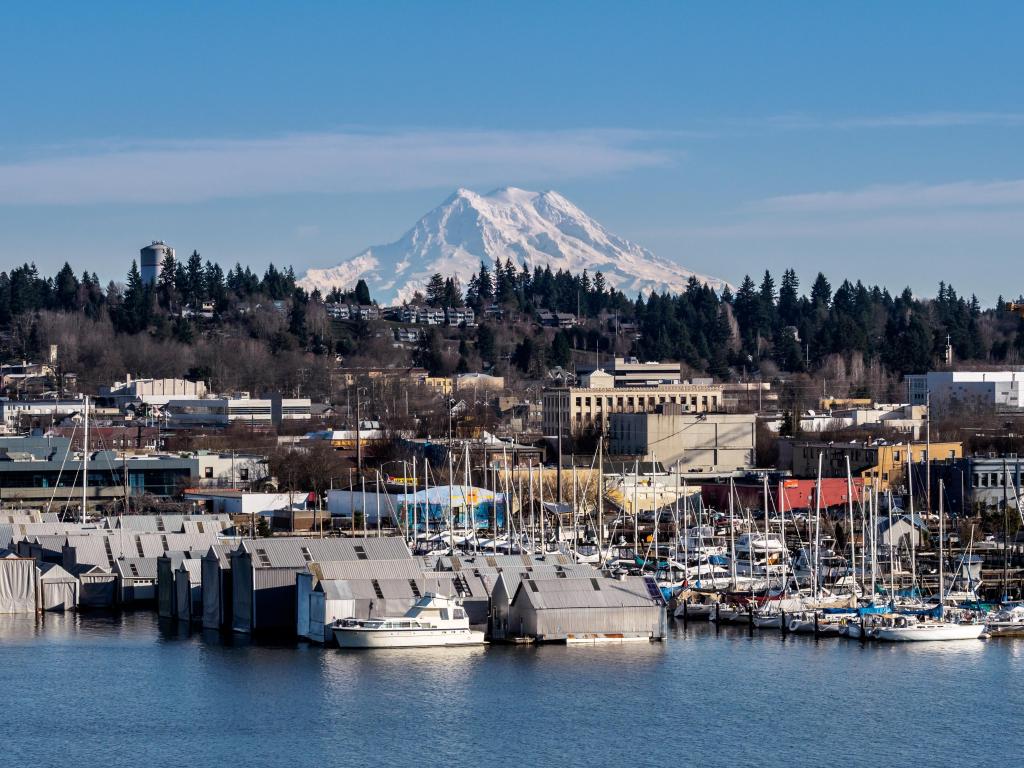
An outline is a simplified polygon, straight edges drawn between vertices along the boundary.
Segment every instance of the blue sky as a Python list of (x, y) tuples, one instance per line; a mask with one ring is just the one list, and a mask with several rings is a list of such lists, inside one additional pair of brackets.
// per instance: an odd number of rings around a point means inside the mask
[(932, 295), (940, 278), (987, 301), (1024, 291), (1013, 278), (1024, 240), (1024, 82), (1020, 74), (1019, 37), (1024, 7), (1018, 3), (527, 3), (48, 3), (6, 9), (0, 35), (0, 248), (4, 267), (30, 259), (50, 273), (66, 260), (120, 280), (140, 246), (157, 237), (225, 264), (329, 266), (369, 245), (394, 240), (458, 186), (556, 188), (612, 230), (690, 268), (737, 282), (745, 274), (796, 267), (806, 287), (817, 270)]

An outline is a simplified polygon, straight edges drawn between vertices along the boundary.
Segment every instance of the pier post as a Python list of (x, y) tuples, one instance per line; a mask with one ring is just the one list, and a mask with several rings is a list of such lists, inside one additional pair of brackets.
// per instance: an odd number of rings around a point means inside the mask
[(866, 641), (866, 629), (864, 616), (862, 615), (860, 618), (860, 635), (859, 639), (861, 644), (864, 644)]
[(814, 635), (816, 639), (819, 634), (819, 615), (816, 609), (814, 615)]
[(688, 620), (688, 600), (683, 602), (683, 621), (685, 627)]
[(784, 636), (788, 633), (788, 627), (786, 615), (785, 611), (781, 609), (781, 631)]

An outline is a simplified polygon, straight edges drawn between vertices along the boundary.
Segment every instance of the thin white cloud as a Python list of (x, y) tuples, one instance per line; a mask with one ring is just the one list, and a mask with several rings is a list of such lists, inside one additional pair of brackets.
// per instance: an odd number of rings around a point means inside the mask
[(770, 212), (805, 213), (829, 213), (906, 209), (990, 208), (1024, 205), (1024, 179), (984, 181), (969, 180), (937, 184), (910, 183), (891, 185), (876, 185), (848, 191), (824, 191), (772, 197), (752, 204), (752, 209)]
[(1024, 126), (1024, 113), (980, 111), (935, 111), (931, 112), (837, 116), (828, 116), (810, 113), (792, 113), (727, 119), (720, 122), (722, 126), (747, 130), (811, 131), (822, 130), (953, 128), (960, 127), (994, 127), (1010, 128)]
[(638, 131), (600, 130), (548, 132), (482, 131), (415, 131), (383, 134), (346, 132), (296, 135), (267, 139), (126, 143), (103, 149), (95, 148), (0, 164), (0, 204), (67, 205), (105, 203), (190, 203), (220, 198), (265, 196), (282, 194), (366, 192), (492, 183), (557, 181), (669, 164), (675, 154), (655, 146), (657, 134)]

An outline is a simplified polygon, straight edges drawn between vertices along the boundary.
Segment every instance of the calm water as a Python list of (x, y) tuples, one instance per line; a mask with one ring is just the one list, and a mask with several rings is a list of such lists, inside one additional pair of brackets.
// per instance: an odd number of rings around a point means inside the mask
[(886, 646), (765, 634), (749, 636), (742, 630), (678, 625), (666, 643), (600, 647), (518, 647), (349, 653), (302, 645), (272, 646), (181, 630), (142, 612), (111, 616), (0, 617), (0, 754), (5, 765), (120, 766), (370, 766), (416, 768), (435, 766), (766, 766), (1004, 766), (1024, 764), (1024, 641)]

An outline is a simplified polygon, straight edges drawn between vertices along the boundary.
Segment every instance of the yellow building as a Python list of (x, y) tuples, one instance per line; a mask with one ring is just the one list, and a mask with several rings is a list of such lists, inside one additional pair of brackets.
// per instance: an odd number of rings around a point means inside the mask
[(932, 462), (963, 457), (963, 447), (961, 442), (948, 441), (944, 442), (878, 443), (829, 443), (806, 441), (782, 441), (779, 447), (785, 451), (780, 453), (780, 461), (787, 452), (794, 477), (803, 478), (813, 478), (817, 476), (820, 454), (822, 477), (846, 477), (848, 459), (853, 477), (862, 479), (866, 485), (877, 488), (882, 492), (898, 489), (905, 485), (909, 449), (911, 464), (923, 463), (928, 457)]

